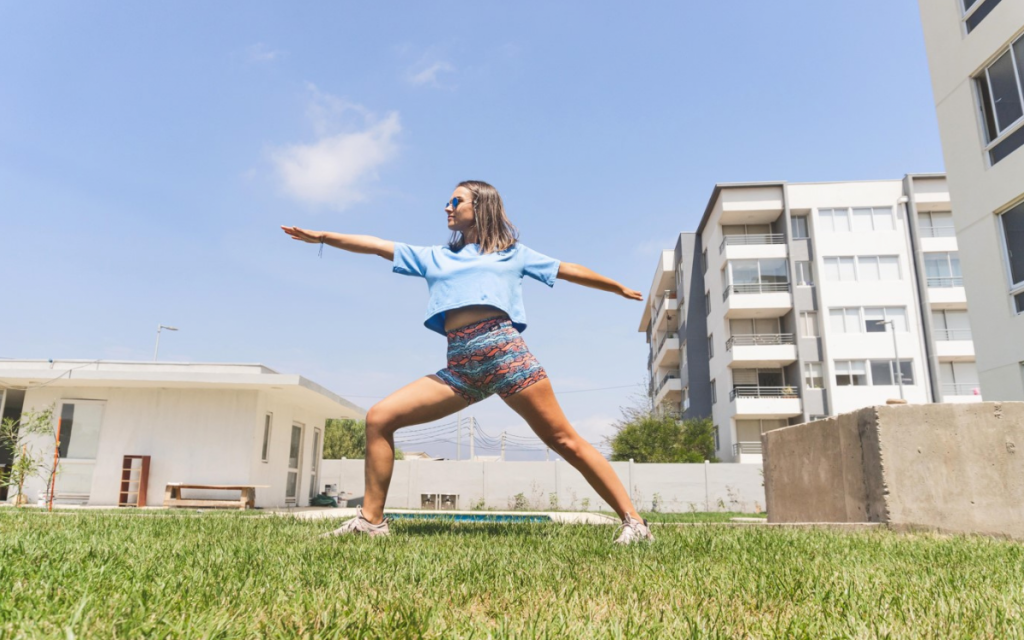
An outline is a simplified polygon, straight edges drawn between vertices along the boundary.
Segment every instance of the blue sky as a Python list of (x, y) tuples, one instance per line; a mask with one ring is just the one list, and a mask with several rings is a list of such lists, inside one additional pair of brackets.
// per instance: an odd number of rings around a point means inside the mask
[[(554, 257), (580, 263), (647, 293), (659, 250), (673, 247), (677, 233), (695, 228), (715, 182), (862, 180), (944, 170), (917, 7), (913, 1), (871, 0), (862, 2), (609, 3), (393, 3), (386, 10), (369, 3), (0, 3), (0, 262), (6, 277), (0, 357), (150, 360), (158, 323), (181, 327), (161, 340), (162, 361), (258, 362), (312, 379), (362, 405), (444, 365), (444, 339), (421, 327), (427, 294), (424, 281), (396, 275), (381, 258), (317, 250), (285, 238), (278, 224), (373, 235), (427, 246), (447, 240), (442, 204), (460, 179), (484, 179), (498, 187), (525, 244)], [(524, 337), (549, 372), (566, 413), (586, 438), (599, 441), (644, 380), (647, 349), (639, 324), (641, 304), (560, 281), (552, 290), (529, 279), (524, 285), (530, 327)], [(494, 397), (470, 409), (486, 431), (530, 435), (527, 425)], [(452, 455), (454, 447), (442, 443), (420, 447), (436, 455)], [(509, 458), (544, 456), (522, 450)]]

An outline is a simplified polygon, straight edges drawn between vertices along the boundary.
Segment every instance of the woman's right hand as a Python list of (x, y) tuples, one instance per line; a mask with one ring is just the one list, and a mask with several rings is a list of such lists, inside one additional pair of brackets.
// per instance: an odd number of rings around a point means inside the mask
[(281, 229), (293, 239), (309, 243), (318, 243), (322, 242), (326, 232), (320, 231), (311, 231), (296, 227), (290, 227), (281, 225)]

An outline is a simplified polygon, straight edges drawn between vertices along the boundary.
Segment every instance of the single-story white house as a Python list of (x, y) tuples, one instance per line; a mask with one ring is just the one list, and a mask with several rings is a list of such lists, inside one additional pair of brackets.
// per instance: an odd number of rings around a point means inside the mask
[[(118, 505), (124, 455), (150, 455), (147, 506), (161, 505), (167, 483), (256, 485), (256, 507), (306, 506), (310, 497), (321, 491), (320, 475), (325, 421), (330, 418), (364, 418), (366, 411), (311, 381), (295, 374), (282, 374), (259, 364), (220, 364), (59, 360), (0, 360), (0, 414), (17, 419), (25, 411), (38, 411), (52, 406), (61, 430), (60, 462), (55, 494), (57, 504)], [(24, 492), (31, 503), (46, 494), (46, 482), (36, 478), (27, 484)], [(53, 449), (53, 442), (32, 441), (37, 450)]]

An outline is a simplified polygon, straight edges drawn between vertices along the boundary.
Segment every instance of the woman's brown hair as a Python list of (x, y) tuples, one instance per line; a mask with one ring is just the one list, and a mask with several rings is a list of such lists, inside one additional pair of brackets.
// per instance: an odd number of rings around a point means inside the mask
[[(493, 186), (485, 182), (471, 180), (459, 183), (456, 188), (463, 187), (469, 190), (473, 195), (473, 203), (478, 243), (482, 254), (506, 250), (518, 241), (518, 230), (507, 218), (500, 194)], [(466, 243), (462, 233), (457, 231), (452, 234), (448, 247), (454, 252), (461, 250)]]

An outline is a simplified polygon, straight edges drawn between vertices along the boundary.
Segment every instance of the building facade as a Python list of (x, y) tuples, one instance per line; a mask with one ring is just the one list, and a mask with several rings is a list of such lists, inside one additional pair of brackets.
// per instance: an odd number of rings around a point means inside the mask
[(717, 456), (723, 460), (760, 462), (760, 433), (904, 397), (910, 403), (982, 401), (946, 180), (942, 175), (907, 175), (903, 180), (833, 183), (764, 183), (716, 185), (696, 233), (681, 233), (674, 250), (661, 253), (639, 329), (648, 336), (652, 404), (685, 417), (711, 417), (715, 423)]
[[(310, 498), (321, 491), (320, 468), (326, 419), (333, 418), (362, 418), (366, 411), (300, 375), (282, 374), (259, 364), (214, 364), (152, 362), (4, 360), (0, 364), (0, 413), (16, 421), (26, 413), (52, 409), (60, 442), (54, 501), (58, 504), (117, 506), (124, 478), (122, 464), (125, 455), (150, 455), (147, 506), (161, 506), (166, 485), (173, 482), (225, 485), (256, 485), (256, 507), (307, 506)], [(44, 478), (35, 477), (25, 484), (25, 494), (32, 503), (46, 497), (49, 490)], [(27, 444), (48, 461), (54, 440), (38, 435)], [(221, 497), (238, 498), (236, 492)], [(0, 467), (12, 461), (0, 459)]]
[(982, 391), (989, 400), (1024, 400), (1024, 0), (919, 0), (955, 224), (975, 338), (978, 372)]

